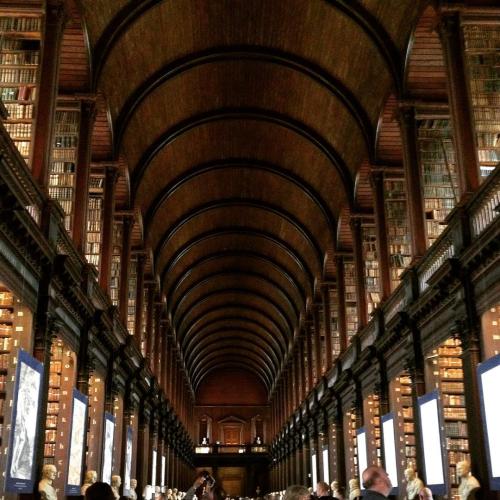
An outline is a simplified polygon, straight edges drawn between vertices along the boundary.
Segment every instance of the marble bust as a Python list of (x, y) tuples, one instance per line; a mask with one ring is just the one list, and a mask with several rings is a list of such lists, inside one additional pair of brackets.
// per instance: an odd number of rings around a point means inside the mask
[(457, 477), (460, 478), (460, 483), (458, 489), (460, 500), (471, 500), (475, 498), (475, 493), (480, 487), (480, 483), (471, 473), (470, 463), (465, 460), (457, 463)]
[(416, 472), (411, 466), (404, 471), (404, 475), (407, 482), (406, 492), (406, 496), (407, 500), (412, 500), (417, 499), (420, 491), (424, 486), (423, 481), (417, 476)]
[(353, 500), (359, 497), (360, 499), (361, 495), (361, 491), (360, 488), (359, 481), (357, 478), (353, 478), (349, 480), (349, 500)]
[(42, 500), (57, 500), (57, 494), (55, 488), (52, 486), (53, 482), (57, 475), (57, 470), (55, 466), (51, 464), (44, 464), (42, 471), (42, 478), (39, 483), (38, 488), (39, 493)]
[(97, 480), (97, 472), (93, 470), (88, 470), (85, 474), (83, 486), (82, 484), (81, 489), (81, 495), (85, 497), (85, 493), (89, 486), (93, 485)]

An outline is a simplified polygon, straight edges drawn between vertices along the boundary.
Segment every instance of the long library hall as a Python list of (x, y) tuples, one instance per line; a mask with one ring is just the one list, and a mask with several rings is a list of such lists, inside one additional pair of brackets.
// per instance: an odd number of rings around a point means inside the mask
[(499, 0), (0, 0), (0, 500), (81, 498), (147, 500), (349, 500), (371, 498), (462, 500), (500, 500), (500, 15)]

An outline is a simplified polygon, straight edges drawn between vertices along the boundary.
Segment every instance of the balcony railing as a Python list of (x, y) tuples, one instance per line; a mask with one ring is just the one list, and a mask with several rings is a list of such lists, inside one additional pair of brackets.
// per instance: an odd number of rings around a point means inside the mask
[(195, 447), (195, 453), (198, 454), (251, 454), (268, 453), (268, 449), (267, 445), (257, 445), (253, 444), (239, 445), (227, 445), (215, 444), (213, 445), (202, 445)]

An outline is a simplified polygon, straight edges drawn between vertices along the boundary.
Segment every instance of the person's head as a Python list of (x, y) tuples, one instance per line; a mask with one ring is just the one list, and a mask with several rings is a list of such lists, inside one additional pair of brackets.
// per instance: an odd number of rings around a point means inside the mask
[(329, 492), (329, 488), (327, 483), (323, 481), (319, 481), (317, 484), (316, 489), (316, 493), (318, 497), (325, 496), (327, 496)]
[(88, 483), (92, 484), (96, 482), (97, 480), (97, 472), (93, 470), (88, 470), (87, 472), (86, 470), (84, 482), (88, 484)]
[(112, 475), (111, 480), (111, 486), (115, 487), (119, 487), (121, 484), (121, 477), (118, 475)]
[(388, 475), (385, 470), (381, 467), (375, 466), (371, 466), (364, 470), (362, 475), (363, 487), (366, 489), (378, 492), (385, 496), (388, 496), (392, 488), (392, 485)]
[(339, 489), (339, 482), (337, 481), (332, 481), (331, 485), (331, 489), (336, 491), (337, 490)]
[(87, 488), (85, 494), (85, 500), (115, 500), (115, 496), (111, 487), (108, 483), (100, 482), (96, 482)]
[(434, 498), (430, 489), (426, 487), (423, 487), (419, 492), (419, 500), (431, 500)]
[(56, 478), (57, 474), (57, 470), (54, 464), (45, 464), (42, 469), (42, 478), (45, 479), (49, 480), (53, 480)]
[(285, 491), (284, 500), (309, 500), (310, 494), (309, 490), (305, 486), (299, 485), (293, 485), (288, 487)]
[(470, 472), (470, 465), (468, 461), (464, 460), (459, 462), (458, 461), (456, 470), (459, 477), (467, 477)]
[(408, 467), (404, 472), (405, 479), (408, 481), (411, 481), (415, 479), (416, 475), (415, 471), (412, 467)]

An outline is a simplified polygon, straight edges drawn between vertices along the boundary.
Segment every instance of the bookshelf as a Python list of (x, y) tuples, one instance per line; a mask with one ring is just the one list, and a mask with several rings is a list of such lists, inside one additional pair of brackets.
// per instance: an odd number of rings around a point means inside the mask
[(416, 442), (414, 418), (412, 392), (412, 381), (409, 373), (402, 373), (390, 382), (391, 408), (395, 416), (396, 444), (396, 455), (399, 462), (398, 470), (403, 471), (410, 467), (417, 471), (416, 452)]
[(44, 458), (44, 463), (55, 463), (55, 454), (57, 438), (57, 429), (59, 408), (60, 392), (62, 372), (62, 344), (56, 340), (51, 347), (51, 357), (50, 366), (47, 411), (45, 435)]
[(132, 257), (129, 267), (128, 295), (127, 314), (127, 329), (130, 335), (134, 335), (135, 331), (136, 303), (137, 277), (137, 257)]
[(19, 16), (3, 15), (0, 8), (0, 96), (10, 116), (5, 120), (5, 127), (21, 155), (29, 166), (30, 162), (35, 104), (37, 95), (38, 71), (40, 60), (40, 47), (42, 20), (40, 15), (25, 15)]
[(357, 296), (356, 298), (356, 279), (354, 261), (344, 259), (344, 271), (345, 293), (346, 322), (347, 338), (347, 343), (349, 344), (353, 336), (357, 333), (358, 329)]
[(380, 272), (377, 251), (376, 229), (374, 225), (362, 224), (362, 247), (364, 264), (365, 282), (368, 314), (371, 314), (378, 306), (380, 302)]
[(14, 325), (14, 295), (5, 287), (0, 284), (0, 450), (5, 449), (6, 442), (4, 443), (3, 437), (4, 419), (4, 415), (7, 409), (6, 398), (7, 400), (7, 387), (11, 350), (13, 346), (13, 340), (15, 328)]
[(427, 244), (429, 248), (445, 228), (444, 221), (456, 204), (458, 193), (455, 154), (452, 133), (452, 125), (450, 119), (441, 119), (434, 118), (417, 120), (419, 156), (424, 196), (424, 204), (426, 224)]
[(123, 419), (124, 409), (123, 398), (120, 396), (113, 396), (113, 409), (112, 413), (115, 418), (115, 429), (113, 443), (113, 453), (112, 474), (120, 475), (120, 471), (122, 456), (121, 449), (122, 451), (123, 429)]
[(111, 264), (110, 295), (111, 300), (114, 306), (118, 306), (119, 300), (120, 278), (121, 257), (123, 236), (123, 222), (120, 220), (114, 220), (113, 231), (112, 256)]
[(99, 271), (102, 236), (102, 225), (104, 190), (104, 175), (91, 174), (89, 180), (89, 192), (87, 216), (87, 223), (86, 221), (87, 230), (85, 248), (85, 255), (88, 262), (95, 266), (96, 270)]
[[(13, 394), (14, 388), (18, 349), (22, 348), (29, 352), (31, 348), (31, 339), (27, 332), (31, 332), (32, 313), (28, 307), (4, 284), (0, 280), (0, 470), (6, 470), (7, 452), (11, 423)], [(4, 489), (5, 474), (0, 474), (0, 492)]]
[(59, 469), (60, 473), (54, 482), (54, 487), (62, 491), (65, 485), (65, 471), (61, 469), (60, 465), (68, 461), (69, 448), (68, 443), (71, 430), (68, 424), (71, 420), (72, 400), (72, 390), (76, 382), (76, 355), (66, 346), (61, 338), (57, 337), (53, 340), (51, 347), (51, 358), (49, 368), (49, 383), (47, 405), (47, 412), (45, 432), (44, 457), (44, 463), (53, 464)]
[(411, 253), (410, 230), (408, 226), (406, 192), (405, 183), (404, 179), (384, 174), (384, 196), (388, 246), (390, 263), (391, 292), (399, 285), (401, 275), (411, 262)]
[(329, 461), (330, 479), (338, 477), (338, 469), (339, 465), (337, 459), (337, 445), (338, 447), (337, 438), (337, 422), (330, 422), (328, 426), (328, 439)]
[(346, 474), (347, 480), (358, 477), (357, 462), (357, 439), (356, 437), (357, 421), (355, 409), (348, 411), (344, 414), (344, 430)]
[(500, 26), (496, 24), (468, 24), (463, 27), (467, 68), (474, 116), (478, 158), (482, 180), (486, 178), (500, 162)]
[(103, 429), (105, 390), (104, 377), (99, 373), (94, 372), (90, 377), (89, 386), (89, 406), (88, 410), (89, 420), (89, 424), (87, 436), (87, 445), (86, 458), (85, 462), (87, 470), (92, 470), (101, 471), (101, 465), (100, 459), (103, 440)]
[(481, 321), (482, 341), (483, 353), (483, 359), (485, 360), (500, 353), (500, 303), (491, 307), (481, 315)]
[(434, 387), (439, 390), (443, 410), (445, 443), (448, 456), (450, 493), (450, 498), (458, 500), (458, 483), (456, 471), (456, 464), (462, 460), (470, 460), (468, 441), (468, 432), (467, 427), (462, 362), (462, 347), (459, 339), (449, 338), (426, 357), (426, 377), (430, 387)]
[(141, 352), (144, 358), (148, 357), (147, 356), (147, 321), (149, 305), (148, 296), (148, 291), (147, 287), (143, 287), (143, 298), (142, 319), (141, 323), (142, 327), (141, 338), (140, 342), (141, 348)]
[(75, 103), (59, 104), (55, 114), (54, 133), (49, 180), (49, 196), (58, 201), (64, 212), (64, 221), (65, 227), (69, 234), (72, 234), (73, 227), (74, 195), (77, 154), (80, 117), (80, 104), (76, 101)]
[(375, 394), (370, 394), (364, 399), (363, 404), (365, 427), (367, 431), (367, 454), (368, 464), (382, 465), (381, 454), (381, 432), (380, 409), (380, 405), (379, 396)]
[(336, 286), (330, 286), (328, 290), (329, 295), (330, 307), (331, 333), (332, 356), (332, 360), (335, 360), (340, 354), (340, 340), (338, 320), (338, 292)]

